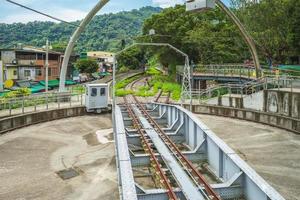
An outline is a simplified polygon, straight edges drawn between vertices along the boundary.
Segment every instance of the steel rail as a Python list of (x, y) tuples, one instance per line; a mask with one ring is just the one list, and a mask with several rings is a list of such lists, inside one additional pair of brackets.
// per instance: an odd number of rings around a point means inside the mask
[(191, 173), (195, 176), (195, 180), (198, 180), (198, 184), (200, 184), (200, 186), (204, 186), (205, 190), (209, 197), (213, 200), (221, 200), (220, 196), (214, 191), (210, 185), (205, 179), (204, 177), (193, 165), (181, 152), (172, 140), (165, 133), (160, 127), (157, 123), (150, 115), (137, 99), (134, 95), (133, 97), (137, 105), (151, 123), (151, 124), (155, 126), (160, 136), (177, 158), (179, 158), (184, 167), (188, 167)]
[(149, 143), (150, 139), (148, 138), (147, 137), (145, 131), (143, 130), (142, 129), (138, 120), (131, 107), (128, 102), (126, 97), (124, 97), (124, 103), (128, 112), (129, 116), (132, 118), (134, 127), (135, 127), (140, 135), (143, 142), (148, 150), (144, 150), (149, 153), (151, 158), (150, 161), (152, 161), (155, 169), (159, 172), (160, 179), (161, 185), (162, 183), (167, 190), (167, 192), (169, 199), (170, 200), (176, 200), (178, 199), (176, 195), (173, 190), (169, 180), (162, 169), (158, 160), (156, 156), (155, 155), (154, 151)]

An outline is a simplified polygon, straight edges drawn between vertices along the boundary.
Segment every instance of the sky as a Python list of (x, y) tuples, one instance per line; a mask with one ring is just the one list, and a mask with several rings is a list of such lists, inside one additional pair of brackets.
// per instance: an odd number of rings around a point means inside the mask
[[(91, 10), (93, 7), (99, 0), (12, 0), (14, 1), (40, 11), (64, 20), (67, 21), (73, 21), (83, 19), (89, 10)], [(184, 0), (110, 0), (106, 5), (98, 14), (109, 13), (115, 13), (121, 11), (126, 11), (140, 8), (144, 6), (156, 6), (164, 8), (172, 6), (176, 4), (184, 4)], [(39, 14), (34, 13), (23, 8), (19, 7), (4, 0), (0, 0), (0, 23), (11, 23), (20, 22), (24, 23), (32, 21), (54, 21)]]
[[(78, 20), (83, 18), (87, 13), (99, 0), (13, 0), (16, 2), (38, 10), (62, 19), (68, 21), (73, 21)], [(177, 4), (183, 4), (185, 0), (110, 0), (106, 5), (98, 14), (107, 13), (113, 13), (121, 11), (125, 11), (140, 8), (144, 6), (152, 6), (167, 7)], [(26, 23), (26, 22), (38, 20), (39, 21), (53, 21), (50, 19), (39, 15), (10, 3), (5, 0), (0, 0), (0, 23), (8, 23), (21, 22)]]

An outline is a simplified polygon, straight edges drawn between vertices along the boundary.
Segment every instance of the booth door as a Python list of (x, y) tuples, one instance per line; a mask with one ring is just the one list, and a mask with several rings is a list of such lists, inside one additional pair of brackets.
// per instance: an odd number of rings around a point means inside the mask
[(93, 87), (91, 88), (90, 103), (90, 108), (96, 108), (97, 106), (97, 98), (99, 91), (98, 92), (99, 88), (95, 87)]

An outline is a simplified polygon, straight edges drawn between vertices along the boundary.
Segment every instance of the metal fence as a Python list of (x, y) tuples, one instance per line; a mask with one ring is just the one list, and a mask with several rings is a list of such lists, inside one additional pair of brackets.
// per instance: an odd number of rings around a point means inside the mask
[(61, 93), (56, 92), (54, 93), (45, 93), (37, 94), (15, 98), (0, 98), (0, 117), (4, 117), (21, 114), (32, 112), (45, 111), (45, 110), (56, 109), (71, 107), (77, 106), (81, 106), (85, 104), (85, 96), (83, 92), (79, 93), (69, 93), (71, 92)]
[[(256, 70), (254, 67), (243, 65), (245, 64), (213, 64), (209, 65), (195, 65), (192, 70), (194, 75), (202, 75), (220, 77), (241, 77), (251, 79), (255, 79), (256, 77)], [(270, 77), (287, 76), (292, 78), (293, 77), (300, 77), (300, 72), (294, 70), (272, 69), (263, 68), (258, 71), (258, 72), (261, 76), (262, 77)], [(178, 66), (177, 65), (176, 70), (178, 74), (183, 74), (183, 66)]]
[(274, 89), (279, 90), (283, 90), (289, 92), (300, 92), (300, 79), (291, 78), (287, 77), (281, 77), (275, 78), (265, 77), (255, 81), (251, 81), (243, 84), (219, 84), (215, 86), (209, 88), (205, 90), (192, 91), (192, 97), (194, 102), (205, 103), (210, 99), (227, 95), (230, 97), (234, 95), (234, 96), (238, 96), (239, 94), (242, 99), (246, 95), (253, 94), (263, 90)]

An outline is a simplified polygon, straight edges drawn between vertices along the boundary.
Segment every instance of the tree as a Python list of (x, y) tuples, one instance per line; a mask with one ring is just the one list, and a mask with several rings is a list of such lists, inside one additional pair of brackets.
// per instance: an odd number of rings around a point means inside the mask
[(65, 42), (56, 42), (51, 45), (52, 46), (52, 50), (55, 51), (60, 52), (64, 52), (67, 46), (67, 43)]
[[(283, 64), (289, 62), (289, 58), (293, 55), (299, 55), (299, 23), (299, 11), (300, 13), (299, 5), (300, 7), (299, 0), (262, 0), (258, 3), (254, 4), (249, 4), (237, 10), (236, 12), (239, 17), (250, 33), (254, 39), (259, 49), (260, 54), (270, 62), (273, 63), (279, 63)], [(234, 0), (238, 2), (243, 0)]]
[(126, 67), (132, 69), (136, 69), (142, 66), (144, 58), (144, 52), (140, 49), (142, 48), (135, 46), (137, 47), (133, 47), (121, 53), (118, 57), (118, 66), (122, 67)]
[(81, 60), (78, 60), (75, 64), (75, 65), (77, 69), (80, 73), (86, 73), (93, 74), (91, 73), (97, 72), (98, 68), (99, 68), (96, 60), (90, 59), (85, 59)]
[[(154, 36), (151, 38), (144, 37), (142, 40), (149, 42), (150, 38), (153, 42), (162, 42), (169, 43), (188, 54), (191, 60), (197, 63), (209, 64), (212, 63), (229, 63), (242, 62), (246, 59), (251, 58), (246, 45), (235, 26), (219, 8), (202, 13), (186, 12), (185, 7), (183, 6), (177, 6), (174, 8), (165, 9), (160, 13), (154, 15), (145, 21), (143, 28), (143, 32), (146, 36), (150, 29), (155, 29), (158, 36)], [(185, 63), (183, 57), (167, 48), (153, 48), (153, 53), (157, 54), (160, 62), (166, 67)]]
[[(149, 7), (145, 7), (138, 10), (126, 11), (123, 12), (99, 15), (95, 16), (76, 44), (75, 50), (78, 52), (87, 51), (95, 51), (99, 50), (110, 51), (120, 51), (120, 40), (125, 38), (127, 43), (133, 42), (130, 38), (134, 37), (141, 33), (141, 28), (144, 20), (149, 17), (154, 13), (160, 12), (162, 8)], [(15, 46), (16, 44), (21, 43), (28, 45), (42, 47), (45, 41), (47, 37), (51, 42), (60, 44), (67, 43), (74, 30), (77, 27), (69, 26), (63, 23), (43, 22), (36, 21), (25, 24), (21, 23), (5, 24), (0, 22), (0, 48), (10, 48)], [(75, 24), (79, 24), (81, 22), (76, 20)], [(62, 46), (58, 49), (63, 49)]]

